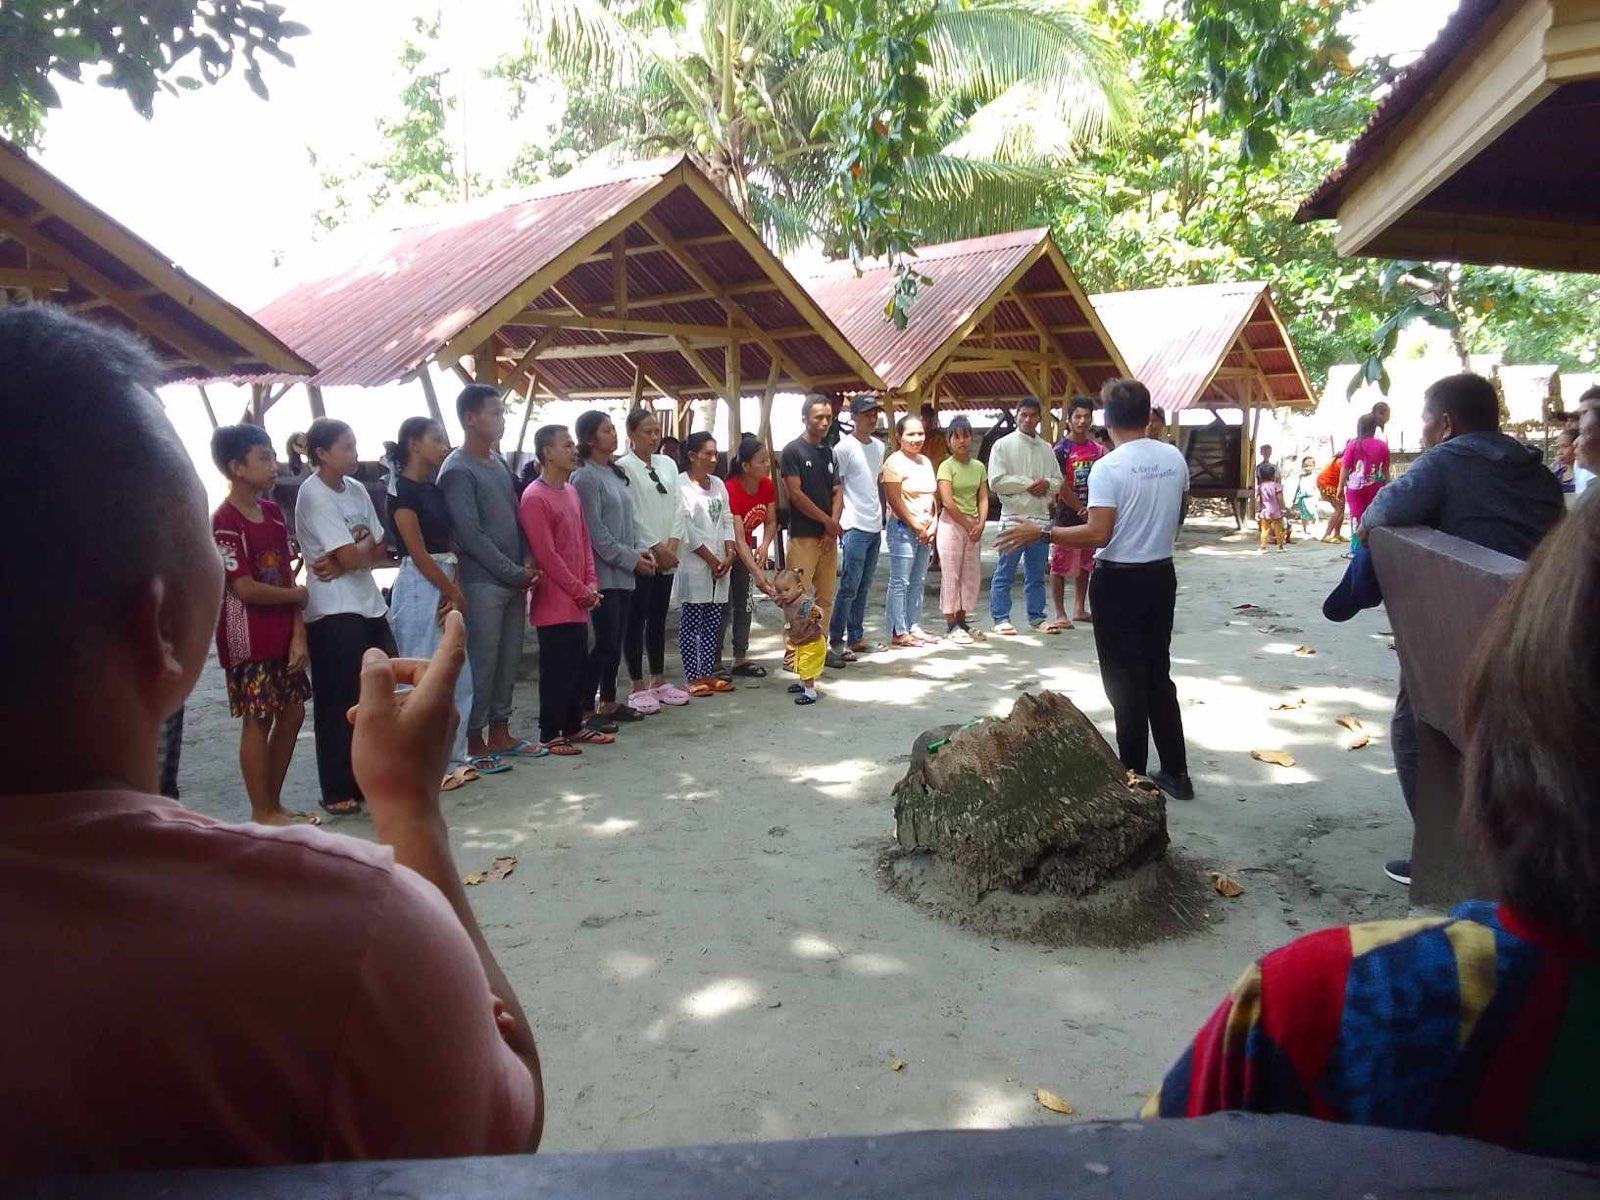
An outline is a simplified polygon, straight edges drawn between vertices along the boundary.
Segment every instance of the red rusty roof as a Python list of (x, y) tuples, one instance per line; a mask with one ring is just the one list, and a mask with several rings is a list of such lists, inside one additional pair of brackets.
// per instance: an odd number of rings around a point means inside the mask
[(891, 390), (925, 387), (935, 379), (940, 405), (973, 406), (1008, 402), (1023, 394), (1040, 394), (1037, 367), (1025, 367), (1026, 381), (1014, 370), (950, 371), (955, 355), (986, 347), (1001, 351), (1037, 352), (1039, 334), (1035, 320), (1050, 328), (1053, 350), (1071, 369), (1052, 368), (1050, 392), (1058, 398), (1079, 390), (1096, 391), (1102, 382), (1123, 373), (1123, 361), (1047, 229), (1039, 228), (921, 247), (912, 264), (933, 281), (920, 288), (910, 308), (906, 329), (898, 330), (884, 313), (893, 285), (893, 270), (878, 262), (867, 263), (859, 276), (849, 262), (836, 262), (806, 275), (801, 282)]
[[(315, 384), (377, 385), (402, 378), (436, 356), (447, 364), (491, 341), (500, 360), (515, 362), (539, 339), (546, 343), (535, 365), (539, 387), (557, 396), (626, 396), (639, 368), (652, 388), (678, 395), (707, 395), (714, 390), (685, 355), (692, 352), (713, 380), (725, 380), (726, 339), (734, 322), (746, 338), (738, 355), (742, 386), (765, 386), (777, 358), (776, 382), (832, 390), (880, 386), (866, 365), (715, 188), (686, 158), (637, 163), (602, 173), (581, 170), (539, 188), (415, 214), (405, 227), (382, 223), (344, 232), (316, 251), (317, 270), (257, 312), (259, 319), (319, 364)], [(627, 303), (619, 312), (613, 250), (620, 237)], [(585, 316), (643, 327), (606, 331), (570, 327)], [(671, 342), (680, 327), (709, 343), (684, 349)], [(706, 292), (707, 284), (726, 291), (720, 300)]]
[(88, 317), (136, 331), (152, 346), (168, 382), (238, 370), (306, 374), (314, 368), (266, 329), (175, 265), (172, 260), (74, 191), (7, 140), (0, 138), (0, 268), (12, 281), (38, 281), (38, 286), (0, 283), (33, 291), (35, 296), (82, 311)]
[(1171, 413), (1201, 404), (1236, 405), (1236, 400), (1213, 384), (1221, 369), (1260, 369), (1276, 404), (1311, 408), (1316, 400), (1306, 374), (1265, 282), (1242, 281), (1092, 295), (1091, 302), (1126, 355), (1133, 374), (1149, 388), (1153, 402)]
[(1411, 112), (1425, 96), (1503, 0), (1462, 0), (1425, 53), (1396, 78), (1387, 96), (1379, 103), (1368, 123), (1349, 148), (1344, 162), (1334, 170), (1300, 206), (1295, 219), (1300, 222), (1333, 218), (1353, 175), (1387, 140), (1393, 127)]

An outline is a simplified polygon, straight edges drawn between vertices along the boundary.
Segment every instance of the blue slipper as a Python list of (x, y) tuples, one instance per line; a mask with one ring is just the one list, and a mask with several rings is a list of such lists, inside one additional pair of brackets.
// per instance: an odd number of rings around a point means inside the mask
[(477, 756), (469, 756), (466, 763), (481, 775), (489, 775), (503, 773), (512, 770), (512, 765), (504, 762), (495, 754), (488, 754)]
[(512, 746), (504, 750), (496, 752), (496, 756), (503, 757), (535, 759), (548, 756), (550, 752), (546, 746), (526, 739), (521, 739)]

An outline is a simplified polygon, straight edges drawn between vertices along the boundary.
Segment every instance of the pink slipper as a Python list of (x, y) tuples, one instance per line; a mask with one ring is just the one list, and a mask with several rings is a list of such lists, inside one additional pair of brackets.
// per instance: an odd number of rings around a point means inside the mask
[(631, 692), (626, 701), (627, 707), (632, 711), (641, 715), (653, 715), (660, 712), (661, 705), (652, 690)]
[(653, 690), (651, 694), (662, 704), (677, 706), (687, 705), (690, 701), (691, 697), (689, 693), (673, 684), (667, 683)]

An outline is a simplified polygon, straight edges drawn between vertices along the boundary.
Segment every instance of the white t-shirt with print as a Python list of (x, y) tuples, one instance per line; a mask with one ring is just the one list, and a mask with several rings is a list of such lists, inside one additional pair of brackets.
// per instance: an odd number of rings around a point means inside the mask
[(1182, 509), (1183, 497), (1189, 486), (1189, 469), (1182, 453), (1173, 445), (1148, 438), (1141, 438), (1122, 444), (1098, 460), (1089, 475), (1088, 507), (1114, 507), (1115, 513), (1111, 541), (1096, 552), (1096, 561), (1127, 563), (1153, 562), (1171, 558)]
[(359, 530), (365, 529), (376, 542), (386, 534), (364, 485), (354, 478), (345, 478), (343, 489), (335, 492), (314, 473), (303, 480), (296, 499), (295, 514), (296, 537), (307, 565), (308, 601), (303, 618), (309, 623), (328, 615), (353, 614), (371, 618), (383, 618), (389, 610), (371, 570), (351, 571), (325, 583), (308, 570), (310, 562), (339, 547), (356, 543)]
[(834, 456), (842, 489), (843, 501), (840, 523), (843, 528), (877, 533), (884, 528), (884, 511), (880, 495), (878, 480), (885, 453), (884, 444), (875, 437), (864, 444), (852, 435), (846, 435), (834, 448)]

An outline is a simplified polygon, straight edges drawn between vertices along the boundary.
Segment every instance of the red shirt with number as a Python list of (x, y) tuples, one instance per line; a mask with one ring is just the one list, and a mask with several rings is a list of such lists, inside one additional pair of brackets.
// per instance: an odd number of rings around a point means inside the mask
[[(228, 581), (247, 577), (278, 588), (295, 586), (290, 569), (291, 554), (285, 517), (277, 504), (264, 498), (259, 503), (263, 519), (254, 523), (227, 499), (212, 514), (213, 533)], [(293, 604), (253, 605), (242, 602), (229, 587), (225, 592), (218, 621), (216, 640), (219, 663), (225, 669), (247, 662), (287, 658), (297, 609)]]
[(776, 489), (771, 477), (761, 477), (754, 493), (746, 492), (743, 485), (737, 477), (732, 477), (727, 482), (730, 509), (735, 519), (736, 528), (741, 530), (748, 545), (753, 549), (758, 545), (758, 536), (762, 531), (768, 516), (776, 502)]

